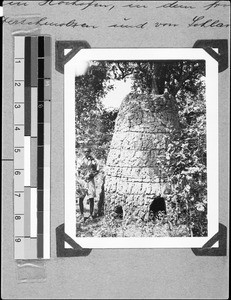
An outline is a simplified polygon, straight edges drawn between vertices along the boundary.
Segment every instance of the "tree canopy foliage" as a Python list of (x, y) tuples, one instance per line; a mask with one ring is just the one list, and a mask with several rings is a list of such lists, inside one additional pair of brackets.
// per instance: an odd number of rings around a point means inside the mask
[(165, 180), (171, 185), (170, 193), (167, 194), (168, 206), (172, 212), (169, 215), (173, 224), (183, 224), (187, 225), (192, 236), (207, 236), (207, 174), (206, 151), (206, 122), (205, 87), (203, 81), (197, 83), (197, 93), (193, 92), (182, 92), (177, 95), (176, 100), (178, 102), (179, 126), (178, 130), (172, 129), (169, 137), (168, 146), (165, 153), (159, 163), (160, 168), (162, 169), (166, 176)]
[(133, 90), (136, 91), (138, 90), (143, 93), (148, 93), (163, 94), (166, 89), (174, 96), (181, 90), (192, 91), (196, 92), (194, 86), (201, 76), (205, 75), (204, 61), (178, 61), (174, 60), (164, 61), (152, 61), (139, 61), (129, 62), (125, 61), (121, 62), (108, 62), (109, 72), (113, 74), (114, 78), (118, 80), (126, 79), (126, 77), (131, 76), (133, 77)]
[(108, 144), (111, 139), (111, 137), (113, 130), (113, 122), (116, 117), (116, 112), (111, 111), (107, 112), (103, 106), (101, 100), (101, 98), (105, 96), (107, 92), (114, 87), (110, 84), (106, 84), (110, 78), (108, 74), (105, 61), (97, 64), (93, 64), (89, 69), (86, 75), (82, 76), (76, 77), (75, 99), (76, 121), (76, 148), (78, 149), (87, 146), (91, 147), (95, 155), (99, 158), (106, 157), (107, 153)]

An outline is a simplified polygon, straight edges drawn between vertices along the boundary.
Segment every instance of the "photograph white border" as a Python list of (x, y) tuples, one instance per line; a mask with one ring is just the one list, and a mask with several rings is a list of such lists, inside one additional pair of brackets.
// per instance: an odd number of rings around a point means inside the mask
[[(65, 233), (69, 235), (74, 241), (84, 248), (182, 248), (201, 247), (213, 236), (218, 232), (219, 226), (218, 162), (218, 63), (204, 49), (196, 48), (124, 48), (126, 49), (119, 48), (115, 49), (111, 48), (109, 49), (82, 49), (68, 62), (64, 65), (64, 188), (65, 210)], [(208, 237), (142, 237), (138, 238), (128, 237), (76, 237), (76, 215), (75, 158), (75, 77), (78, 72), (78, 64), (93, 60), (95, 61), (120, 60), (189, 60), (205, 60), (206, 76), (205, 75), (206, 97), (206, 101), (207, 165), (207, 169), (208, 225)], [(71, 248), (67, 243), (64, 247)], [(217, 242), (213, 247), (218, 247)]]

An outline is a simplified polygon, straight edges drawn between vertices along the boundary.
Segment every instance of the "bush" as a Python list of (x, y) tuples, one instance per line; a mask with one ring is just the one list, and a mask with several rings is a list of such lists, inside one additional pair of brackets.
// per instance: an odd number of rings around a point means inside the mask
[(161, 214), (153, 221), (148, 220), (146, 221), (140, 220), (136, 220), (131, 217), (122, 220), (118, 218), (115, 218), (112, 214), (105, 216), (101, 219), (94, 222), (87, 222), (78, 228), (77, 235), (83, 237), (83, 236), (102, 237), (169, 237), (174, 237), (189, 236), (189, 232), (186, 226), (182, 225), (178, 225), (172, 226), (168, 221), (166, 215)]

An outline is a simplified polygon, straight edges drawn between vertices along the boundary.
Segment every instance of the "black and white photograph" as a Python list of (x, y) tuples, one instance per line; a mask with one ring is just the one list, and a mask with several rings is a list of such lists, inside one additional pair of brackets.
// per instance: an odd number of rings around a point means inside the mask
[(208, 237), (209, 202), (208, 197), (208, 165), (207, 106), (208, 101), (213, 101), (212, 97), (208, 99), (206, 59), (141, 59), (134, 60), (83, 60), (76, 64), (74, 79), (75, 124), (74, 128), (75, 158), (75, 218), (76, 238), (111, 238), (155, 238), (162, 238), (166, 241), (170, 238), (204, 238)]

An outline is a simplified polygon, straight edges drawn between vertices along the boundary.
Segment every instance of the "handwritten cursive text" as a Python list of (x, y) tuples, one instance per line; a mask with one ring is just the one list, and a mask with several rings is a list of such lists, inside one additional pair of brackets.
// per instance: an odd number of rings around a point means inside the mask
[(125, 7), (130, 8), (139, 8), (137, 9), (142, 8), (148, 8), (148, 6), (146, 5), (140, 5), (132, 4), (128, 4), (121, 7), (123, 7), (127, 8)]
[(195, 9), (195, 7), (190, 5), (185, 5), (179, 4), (178, 5), (179, 1), (175, 1), (173, 2), (167, 3), (163, 5), (155, 7), (158, 8), (174, 8), (189, 9)]
[(222, 3), (221, 5), (220, 1), (215, 1), (213, 2), (203, 6), (205, 9), (205, 10), (209, 10), (209, 9), (221, 7), (225, 8), (226, 7), (230, 7), (230, 4), (226, 4)]
[(18, 6), (16, 7), (23, 6), (28, 6), (29, 4), (28, 3), (24, 1), (25, 2), (19, 1), (9, 1), (11, 2), (6, 2), (5, 1), (4, 6), (10, 5), (8, 6)]
[(63, 5), (70, 6), (82, 7), (81, 11), (82, 10), (85, 10), (91, 7), (98, 8), (107, 8), (108, 10), (112, 10), (115, 6), (112, 4), (104, 4), (100, 3), (95, 0), (90, 1), (83, 1), (77, 0), (71, 1), (67, 1), (61, 0), (63, 1), (51, 0), (45, 0), (38, 3), (39, 6), (46, 6), (44, 5), (53, 6), (59, 6)]
[(74, 19), (63, 23), (59, 22), (48, 21), (48, 18), (46, 17), (41, 18), (37, 21), (30, 21), (26, 18), (18, 19), (11, 18), (9, 17), (3, 16), (3, 23), (6, 23), (10, 25), (34, 25), (41, 26), (60, 27), (64, 27), (77, 28), (75, 27), (88, 28), (94, 29), (98, 28), (98, 26), (92, 25), (90, 25), (86, 23), (79, 23)]
[(193, 27), (210, 28), (219, 28), (230, 27), (230, 24), (226, 24), (221, 22), (220, 20), (208, 19), (206, 21), (205, 16), (195, 16), (192, 23), (188, 24), (188, 27)]
[[(143, 22), (145, 23), (135, 24), (124, 24), (126, 23), (122, 24), (114, 24), (107, 26), (110, 28), (117, 28), (130, 29), (128, 28), (133, 29), (131, 28), (136, 29), (144, 29), (148, 24), (148, 22)], [(131, 20), (131, 18), (124, 18), (123, 20), (126, 22)]]

